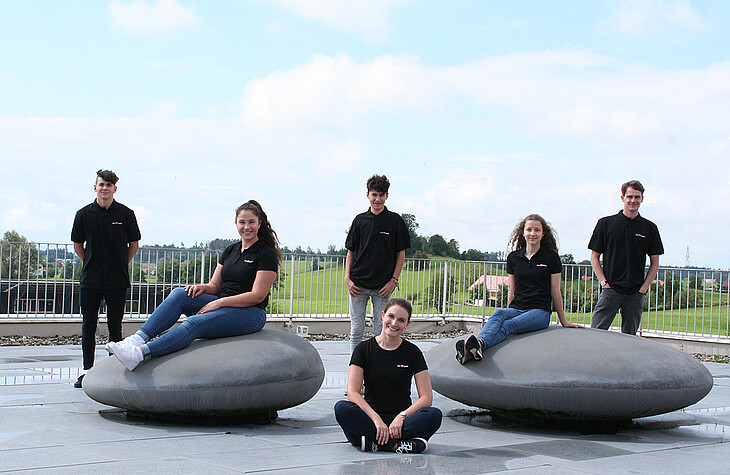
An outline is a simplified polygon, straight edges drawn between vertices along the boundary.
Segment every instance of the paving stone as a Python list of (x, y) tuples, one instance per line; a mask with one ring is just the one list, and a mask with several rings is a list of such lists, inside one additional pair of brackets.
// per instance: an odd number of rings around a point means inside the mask
[[(730, 428), (730, 366), (717, 363), (704, 363), (716, 379), (710, 395), (683, 411), (638, 419), (615, 434), (582, 435), (577, 428), (554, 428), (493, 419), (489, 413), (434, 394), (434, 403), (446, 415), (441, 428), (429, 442), (429, 451), (423, 454), (364, 453), (349, 445), (334, 419), (332, 408), (337, 400), (343, 399), (349, 358), (349, 341), (318, 341), (313, 343), (325, 364), (325, 380), (319, 392), (308, 402), (279, 412), (277, 422), (267, 425), (230, 423), (200, 424), (129, 418), (124, 411), (95, 402), (71, 385), (81, 371), (81, 352), (79, 346), (33, 347), (0, 347), (0, 471), (41, 471), (52, 474), (145, 473), (238, 473), (275, 471), (284, 474), (315, 472), (319, 475), (379, 473), (470, 474), (510, 471), (518, 474), (548, 473), (720, 473), (730, 457)], [(45, 375), (16, 385), (7, 375), (37, 375), (37, 371)], [(415, 343), (424, 350), (436, 346), (439, 341), (419, 340)], [(106, 358), (100, 347), (96, 357)]]

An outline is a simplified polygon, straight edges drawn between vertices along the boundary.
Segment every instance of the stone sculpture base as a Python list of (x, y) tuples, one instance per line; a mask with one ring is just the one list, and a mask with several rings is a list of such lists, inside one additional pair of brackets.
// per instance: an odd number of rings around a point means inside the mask
[(312, 398), (319, 389), (324, 378), (324, 367), (317, 351), (306, 339), (285, 332), (273, 330), (263, 330), (254, 334), (225, 338), (194, 341), (189, 347), (177, 352), (144, 361), (133, 371), (129, 371), (113, 356), (98, 362), (86, 375), (83, 382), (83, 389), (89, 397), (101, 403), (126, 409), (135, 413), (186, 416), (213, 416), (270, 415), (278, 410), (298, 405)]
[(713, 383), (711, 374), (701, 363), (674, 348), (639, 337), (595, 329), (574, 329), (554, 326), (541, 331), (508, 337), (505, 341), (484, 351), (484, 361), (459, 364), (455, 358), (455, 338), (425, 353), (434, 390), (450, 398), (468, 405), (489, 409), (502, 416), (594, 421), (622, 421), (674, 411), (697, 402), (709, 392)]

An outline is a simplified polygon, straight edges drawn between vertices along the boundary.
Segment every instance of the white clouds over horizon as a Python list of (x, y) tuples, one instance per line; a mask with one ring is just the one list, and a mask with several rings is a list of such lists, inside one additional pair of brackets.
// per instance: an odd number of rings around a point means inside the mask
[[(22, 180), (32, 179), (34, 169), (44, 167), (71, 187), (80, 185), (64, 163), (71, 162), (92, 174), (99, 164), (121, 170), (122, 203), (145, 209), (146, 234), (154, 243), (203, 240), (187, 216), (183, 219), (158, 208), (168, 203), (191, 209), (241, 201), (243, 197), (274, 196), (279, 188), (293, 194), (278, 205), (293, 217), (305, 212), (295, 190), (325, 186), (330, 197), (342, 192), (353, 173), (407, 169), (417, 177), (411, 185), (395, 184), (395, 203), (417, 216), (425, 234), (440, 232), (463, 242), (463, 248), (500, 249), (515, 217), (536, 210), (562, 225), (563, 244), (581, 249), (583, 236), (574, 223), (554, 218), (572, 210), (556, 198), (564, 176), (579, 182), (596, 173), (619, 183), (633, 177), (648, 177), (647, 188), (700, 179), (714, 187), (730, 185), (725, 173), (704, 176), (705, 167), (714, 168), (729, 156), (725, 111), (730, 107), (730, 62), (684, 71), (634, 67), (588, 51), (565, 50), (495, 56), (459, 66), (442, 67), (425, 65), (415, 56), (381, 56), (360, 63), (344, 54), (334, 57), (319, 55), (307, 63), (247, 82), (243, 88), (242, 117), (221, 121), (178, 118), (178, 103), (162, 100), (140, 118), (59, 118), (0, 119), (0, 138), (11, 161), (9, 170)], [(375, 126), (384, 116), (395, 117), (412, 111), (439, 124), (444, 134), (452, 133), (461, 102), (487, 117), (494, 115), (527, 136), (539, 134), (573, 144), (558, 163), (549, 153), (535, 154), (519, 147), (508, 154), (469, 154), (432, 157), (441, 165), (420, 168), (418, 162), (380, 163), (372, 151)], [(8, 226), (47, 231), (43, 216), (55, 199), (39, 200), (23, 190), (16, 205), (4, 204), (0, 210)], [(282, 224), (282, 234), (288, 244), (309, 244), (291, 239), (311, 239), (317, 248), (336, 241), (342, 213), (327, 209), (318, 228), (336, 230), (327, 243), (315, 244), (324, 237), (315, 229), (300, 230), (292, 223)], [(619, 205), (615, 196), (591, 196), (596, 184), (581, 189), (579, 202), (609, 212)], [(624, 162), (603, 163), (584, 159), (591, 149), (623, 157)], [(508, 178), (520, 173), (539, 176), (542, 184), (527, 188)], [(689, 212), (682, 200), (667, 194), (662, 200), (685, 212)], [(74, 190), (75, 208), (88, 199), (89, 190)], [(442, 229), (444, 209), (450, 209), (449, 234)], [(664, 220), (677, 220), (674, 211), (660, 214)], [(226, 211), (215, 211), (221, 223), (227, 222)], [(355, 192), (352, 207), (359, 211), (358, 196)], [(687, 151), (696, 155), (688, 168)], [(315, 180), (304, 178), (313, 171), (320, 176)], [(398, 184), (398, 172), (387, 171)], [(228, 230), (217, 222), (211, 229)]]
[(362, 118), (368, 114), (403, 110), (423, 110), (431, 107), (433, 92), (427, 78), (428, 72), (414, 56), (380, 56), (368, 62), (358, 63), (346, 55), (342, 54), (335, 57), (315, 55), (309, 63), (297, 66), (287, 71), (276, 71), (263, 78), (257, 78), (247, 83), (243, 89), (241, 108), (241, 119), (244, 126), (256, 130), (266, 130), (279, 127), (295, 126), (300, 127), (340, 127), (357, 126)]
[[(554, 2), (493, 2), (306, 0), (207, 2), (197, 0), (115, 0), (98, 4), (50, 2), (47, 18), (35, 15), (18, 2), (0, 2), (5, 61), (0, 76), (0, 125), (4, 178), (0, 184), (0, 218), (5, 229), (13, 228), (37, 241), (67, 241), (74, 212), (93, 199), (92, 181), (97, 168), (112, 168), (120, 177), (118, 200), (138, 211), (145, 244), (196, 242), (235, 235), (231, 213), (239, 203), (251, 198), (261, 200), (285, 245), (325, 249), (330, 243), (340, 247), (353, 216), (366, 209), (364, 182), (372, 173), (387, 173), (392, 184), (388, 208), (416, 215), (422, 235), (438, 233), (459, 241), (463, 249), (502, 250), (514, 224), (531, 211), (541, 213), (559, 229), (562, 250), (582, 259), (596, 218), (619, 210), (618, 186), (628, 179), (639, 178), (648, 189), (642, 210), (660, 226), (668, 253), (663, 263), (682, 264), (687, 244), (710, 265), (730, 266), (730, 260), (711, 237), (730, 197), (730, 127), (726, 118), (730, 105), (730, 57), (727, 53), (730, 11), (726, 4), (677, 0)], [(690, 195), (699, 191), (710, 197), (701, 203)]]
[(725, 131), (724, 118), (730, 104), (730, 61), (694, 70), (668, 70), (623, 64), (609, 57), (582, 50), (564, 50), (513, 54), (493, 57), (460, 66), (441, 67), (424, 65), (414, 56), (382, 56), (360, 63), (342, 54), (335, 57), (317, 55), (308, 63), (252, 80), (243, 89), (241, 121), (246, 127), (260, 131), (291, 127), (324, 127), (354, 129), (381, 113), (396, 114), (406, 111), (436, 113), (445, 108), (457, 108), (460, 101), (477, 101), (487, 108), (494, 106), (507, 107), (513, 113), (511, 119), (537, 131), (603, 144), (624, 142), (633, 147), (648, 140), (656, 142), (678, 133), (708, 136)]

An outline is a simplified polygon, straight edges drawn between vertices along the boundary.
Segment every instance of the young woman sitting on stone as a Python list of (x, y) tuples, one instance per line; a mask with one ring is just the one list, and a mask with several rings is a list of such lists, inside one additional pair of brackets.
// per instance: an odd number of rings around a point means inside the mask
[[(223, 252), (211, 279), (207, 284), (187, 285), (183, 288), (177, 288), (157, 307), (149, 318), (135, 334), (118, 343), (108, 343), (106, 349), (115, 356), (132, 372), (144, 359), (161, 356), (185, 348), (197, 338), (217, 338), (241, 335), (257, 332), (264, 327), (269, 293), (276, 276), (281, 255), (277, 236), (260, 204), (254, 200), (250, 200), (236, 209), (236, 228), (242, 240), (227, 247)], [(182, 314), (189, 316), (180, 325), (164, 333), (174, 325)]]
[(497, 309), (488, 320), (477, 337), (473, 335), (456, 342), (456, 358), (462, 365), (470, 360), (482, 360), (483, 350), (502, 342), (508, 335), (532, 332), (546, 328), (550, 325), (552, 303), (556, 311), (561, 325), (565, 327), (583, 327), (566, 321), (560, 285), (562, 264), (557, 251), (557, 238), (549, 224), (539, 215), (532, 213), (515, 226), (508, 244), (515, 250), (508, 255), (506, 264), (509, 285), (508, 308)]

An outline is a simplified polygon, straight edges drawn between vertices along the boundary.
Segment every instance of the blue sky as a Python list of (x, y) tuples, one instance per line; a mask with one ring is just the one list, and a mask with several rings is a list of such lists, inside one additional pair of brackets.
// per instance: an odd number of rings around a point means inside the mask
[(462, 249), (504, 250), (512, 227), (528, 213), (539, 212), (558, 229), (562, 253), (571, 253), (579, 260), (588, 258), (587, 243), (597, 219), (620, 210), (620, 183), (639, 178), (647, 189), (641, 213), (659, 225), (667, 252), (660, 263), (683, 266), (688, 245), (693, 265), (730, 268), (730, 256), (721, 246), (730, 194), (730, 47), (730, 3), (725, 1), (493, 1), (321, 0), (221, 1), (149, 0), (99, 2), (67, 1), (0, 2), (0, 152), (4, 171), (0, 186), (0, 231), (15, 229), (35, 242), (68, 242), (74, 211), (94, 199), (92, 186), (97, 168), (111, 168), (120, 176), (117, 199), (136, 210), (145, 244), (202, 242), (218, 237), (236, 237), (232, 210), (251, 197), (261, 201), (285, 245), (325, 249), (331, 244), (341, 247), (353, 216), (367, 208), (364, 183), (371, 174), (384, 173), (392, 180), (388, 209), (415, 214), (423, 235), (439, 234), (458, 240)]

